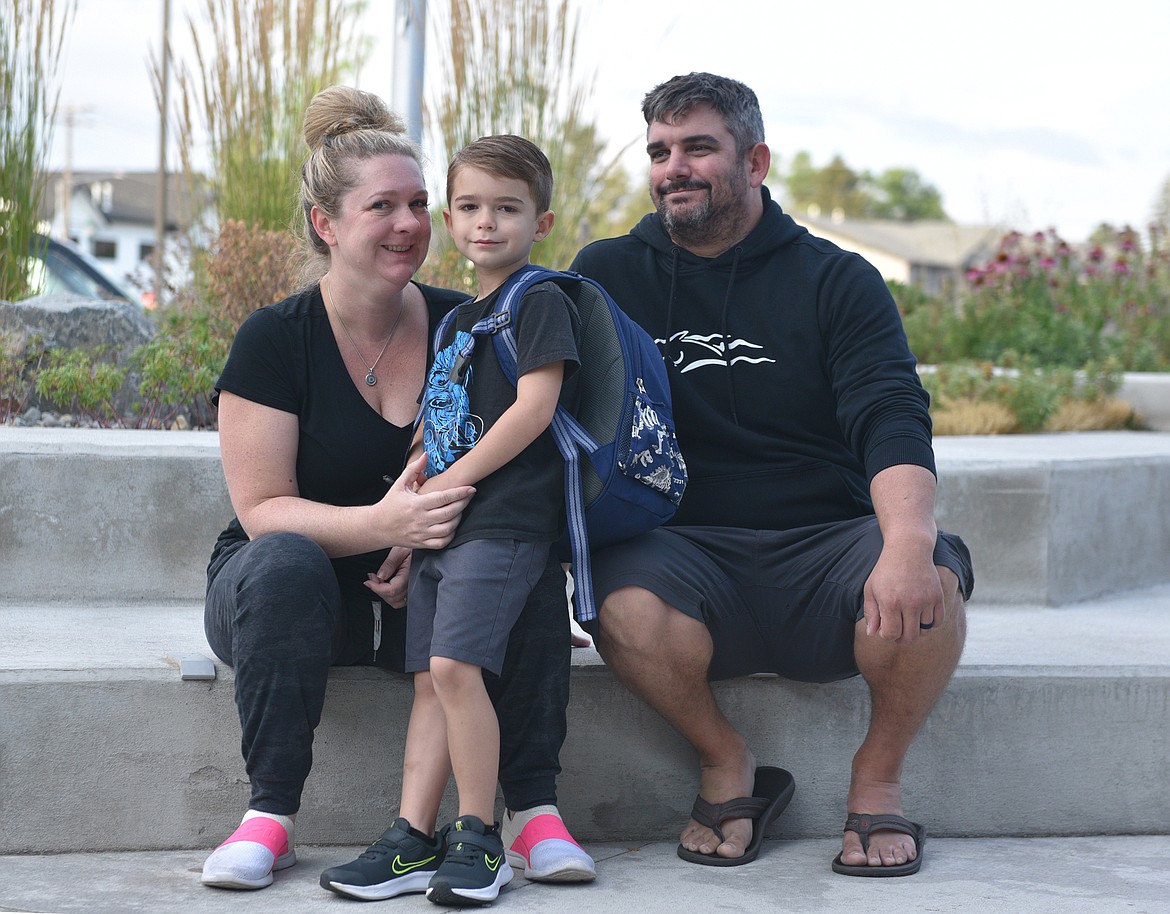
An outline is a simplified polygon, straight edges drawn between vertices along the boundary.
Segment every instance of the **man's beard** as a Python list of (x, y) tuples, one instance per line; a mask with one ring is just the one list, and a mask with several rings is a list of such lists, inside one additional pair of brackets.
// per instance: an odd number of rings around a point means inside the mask
[[(655, 200), (656, 208), (669, 235), (684, 246), (691, 245), (705, 246), (725, 239), (729, 246), (742, 236), (740, 227), (743, 215), (739, 201), (746, 186), (746, 170), (741, 166), (727, 176), (729, 182), (717, 200), (712, 185), (697, 181), (683, 181), (661, 186)], [(683, 189), (706, 190), (706, 196), (681, 208), (668, 206), (664, 199), (669, 193)]]

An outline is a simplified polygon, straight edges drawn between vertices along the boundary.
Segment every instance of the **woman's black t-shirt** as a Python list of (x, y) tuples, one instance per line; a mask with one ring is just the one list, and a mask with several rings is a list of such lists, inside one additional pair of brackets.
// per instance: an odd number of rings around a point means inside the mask
[[(395, 480), (401, 474), (413, 432), (411, 425), (398, 426), (386, 420), (366, 402), (351, 380), (330, 325), (318, 285), (251, 314), (239, 328), (215, 391), (227, 391), (256, 403), (298, 416), (296, 477), (300, 496), (313, 501), (340, 506), (373, 504), (383, 497), (390, 487), (383, 477)], [(368, 573), (379, 569), (387, 550), (333, 560), (343, 592), (371, 600), (371, 592), (360, 585)], [(417, 357), (430, 365), (430, 338), (444, 312), (468, 297), (456, 292), (418, 284), (429, 310), (428, 350)], [(234, 517), (216, 542), (209, 567), (214, 571), (223, 556), (249, 537)], [(420, 365), (417, 370), (421, 377), (426, 365)]]

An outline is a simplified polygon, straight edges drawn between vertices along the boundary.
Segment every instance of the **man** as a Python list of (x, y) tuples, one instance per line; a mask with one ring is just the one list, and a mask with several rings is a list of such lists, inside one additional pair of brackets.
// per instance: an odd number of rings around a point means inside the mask
[[(598, 648), (617, 676), (692, 744), (700, 757), (700, 792), (693, 817), (682, 832), (679, 855), (698, 863), (733, 865), (755, 859), (765, 826), (787, 800), (775, 769), (762, 767), (715, 702), (708, 681), (768, 671), (801, 681), (830, 681), (861, 673), (872, 693), (868, 735), (853, 758), (843, 846), (833, 870), (850, 875), (907, 875), (920, 867), (924, 830), (902, 816), (900, 777), (905, 754), (957, 667), (965, 635), (964, 603), (973, 585), (969, 553), (959, 537), (937, 532), (933, 516), (935, 479), (927, 396), (920, 385), (895, 306), (879, 274), (861, 259), (809, 234), (784, 214), (763, 185), (770, 163), (758, 101), (747, 85), (722, 77), (692, 72), (653, 89), (644, 99), (652, 201), (657, 209), (624, 237), (595, 243), (580, 251), (573, 268), (600, 281), (623, 308), (659, 341), (669, 368), (678, 434), (689, 472), (688, 490), (671, 525), (594, 557)], [(765, 802), (731, 804), (755, 793)]]

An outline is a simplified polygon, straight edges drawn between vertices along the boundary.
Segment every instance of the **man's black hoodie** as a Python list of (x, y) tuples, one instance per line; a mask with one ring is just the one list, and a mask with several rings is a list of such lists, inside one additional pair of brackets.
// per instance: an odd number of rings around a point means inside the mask
[(571, 268), (600, 281), (622, 308), (656, 338), (669, 366), (675, 420), (690, 479), (674, 524), (788, 529), (873, 514), (867, 482), (882, 469), (903, 463), (934, 469), (928, 397), (920, 384), (895, 304), (878, 272), (864, 260), (808, 233), (780, 210), (763, 187), (765, 208), (761, 221), (742, 241), (715, 258), (701, 258), (672, 243), (657, 214), (649, 214), (626, 236), (592, 243), (580, 252)]

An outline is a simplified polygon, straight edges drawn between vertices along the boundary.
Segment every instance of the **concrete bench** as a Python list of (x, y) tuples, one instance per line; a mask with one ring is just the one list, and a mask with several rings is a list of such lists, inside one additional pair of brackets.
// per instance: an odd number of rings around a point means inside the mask
[[(0, 852), (211, 847), (236, 821), (247, 799), (229, 669), (218, 663), (214, 681), (181, 681), (178, 660), (187, 655), (211, 656), (202, 632), (203, 567), (210, 545), (229, 515), (215, 436), (207, 433), (97, 432), (0, 429)], [(989, 439), (939, 439), (940, 524), (962, 531), (976, 556), (979, 580), (964, 663), (906, 762), (907, 811), (938, 835), (995, 835), (1165, 833), (1170, 811), (1170, 727), (1170, 561), (1165, 513), (1170, 475), (1170, 435), (1136, 433)], [(569, 737), (562, 754), (561, 807), (582, 840), (669, 839), (684, 821), (697, 786), (693, 758), (683, 741), (617, 683), (591, 649), (575, 651)], [(402, 740), (410, 704), (410, 682), (375, 670), (335, 670), (297, 833), (305, 843), (362, 844), (383, 829), (398, 801)], [(795, 772), (799, 791), (775, 834), (826, 837), (840, 832), (849, 761), (867, 722), (868, 701), (860, 680), (818, 687), (756, 676), (717, 685), (720, 699), (763, 763), (782, 764)]]
[[(0, 576), (6, 601), (123, 601), (131, 604), (202, 599), (205, 563), (215, 537), (232, 515), (214, 432), (96, 431), (0, 428)], [(1117, 432), (1021, 436), (940, 438), (936, 442), (939, 469), (938, 518), (941, 527), (961, 532), (975, 556), (980, 603), (1060, 605), (1170, 581), (1170, 437), (1170, 433)]]

